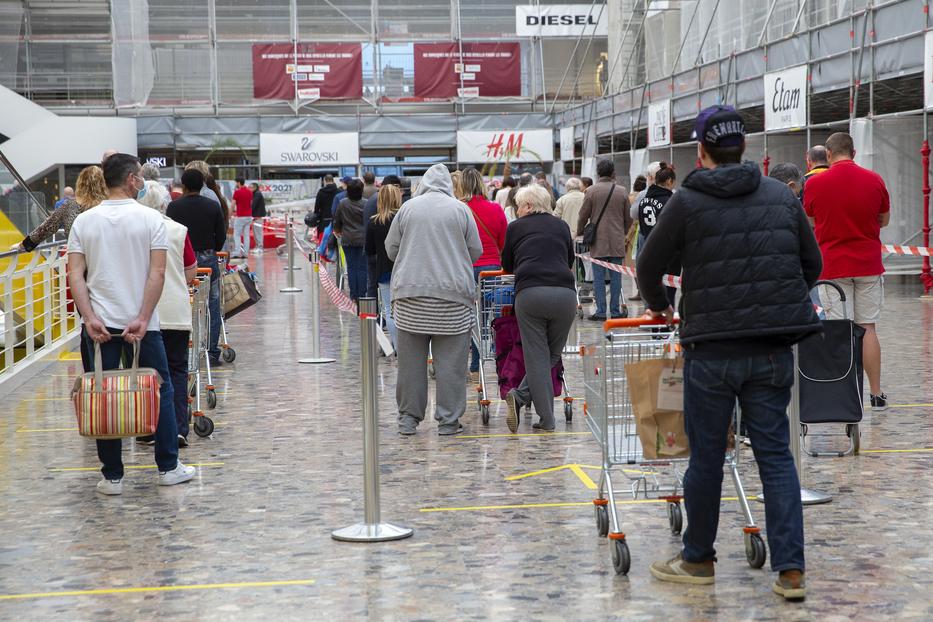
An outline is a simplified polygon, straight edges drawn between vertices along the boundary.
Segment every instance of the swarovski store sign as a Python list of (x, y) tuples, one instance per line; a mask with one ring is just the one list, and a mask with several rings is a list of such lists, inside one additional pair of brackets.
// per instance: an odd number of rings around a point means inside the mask
[(316, 167), (331, 167), (339, 165), (356, 165), (360, 163), (359, 150), (359, 135), (355, 132), (343, 133), (306, 133), (294, 134), (260, 133), (260, 166)]
[(806, 64), (777, 72), (765, 74), (764, 78), (765, 120), (765, 131), (806, 127), (807, 123), (807, 69)]
[(521, 37), (555, 37), (608, 36), (608, 10), (605, 3), (588, 3), (582, 4), (560, 5), (539, 5), (533, 4), (516, 6), (516, 34)]

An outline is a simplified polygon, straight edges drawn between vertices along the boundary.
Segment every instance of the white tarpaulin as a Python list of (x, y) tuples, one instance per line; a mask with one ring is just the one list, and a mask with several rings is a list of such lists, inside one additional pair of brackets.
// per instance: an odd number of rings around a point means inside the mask
[(933, 107), (933, 31), (928, 31), (925, 36), (924, 55), (924, 96), (925, 108), (929, 109)]
[(850, 135), (852, 136), (855, 150), (855, 161), (858, 165), (869, 169), (873, 169), (874, 152), (873, 129), (873, 123), (871, 119), (863, 118), (855, 118), (850, 123)]
[(647, 149), (638, 149), (630, 152), (630, 157), (629, 176), (633, 183), (637, 176), (645, 174), (649, 163), (649, 153)]
[(116, 106), (141, 106), (146, 104), (154, 84), (155, 72), (149, 36), (149, 7), (148, 0), (127, 0), (123, 2), (111, 2), (112, 53), (113, 95)]
[(549, 129), (540, 130), (517, 130), (457, 131), (457, 161), (468, 163), (490, 162), (494, 161), (524, 163), (541, 162), (550, 162), (554, 160), (553, 130)]
[(668, 99), (657, 102), (651, 103), (648, 109), (648, 147), (652, 148), (666, 146), (671, 144), (671, 100)]
[(560, 158), (564, 161), (571, 161), (574, 157), (574, 126), (569, 127), (560, 128)]
[(540, 5), (536, 4), (516, 5), (516, 34), (521, 37), (557, 37), (608, 36), (608, 7), (603, 3), (593, 3), (562, 5)]
[(261, 166), (298, 166), (311, 167), (316, 166), (355, 165), (360, 163), (359, 148), (359, 134), (355, 132), (344, 132), (340, 133), (296, 133), (292, 134), (268, 133), (261, 133), (259, 137), (260, 162)]
[(777, 72), (764, 74), (765, 131), (806, 127), (807, 123), (807, 69), (806, 64)]

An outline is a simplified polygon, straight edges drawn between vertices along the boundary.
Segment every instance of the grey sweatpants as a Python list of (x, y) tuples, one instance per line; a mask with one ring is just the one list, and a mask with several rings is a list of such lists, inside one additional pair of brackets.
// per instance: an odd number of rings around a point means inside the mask
[(559, 360), (576, 313), (577, 302), (574, 290), (560, 287), (532, 287), (519, 291), (515, 300), (515, 309), (521, 335), (526, 375), (519, 387), (515, 390), (517, 399), (524, 404), (533, 403), (543, 427), (549, 429), (554, 427), (553, 401), (554, 397), (551, 369)]
[(457, 335), (439, 335), (417, 334), (397, 329), (398, 371), (396, 393), (398, 412), (398, 424), (400, 429), (413, 430), (424, 419), (428, 401), (427, 362), (430, 348), (436, 375), (436, 408), (434, 417), (441, 433), (455, 432), (466, 409), (466, 394), (468, 355), (470, 340), (470, 332)]

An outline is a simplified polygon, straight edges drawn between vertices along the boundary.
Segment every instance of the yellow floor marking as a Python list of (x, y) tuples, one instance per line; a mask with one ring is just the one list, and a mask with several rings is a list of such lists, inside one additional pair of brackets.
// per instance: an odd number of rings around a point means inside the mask
[(904, 449), (861, 449), (859, 453), (900, 453), (929, 452), (933, 452), (933, 448), (906, 448)]
[[(431, 508), (423, 508), (418, 511), (424, 513), (449, 512), (477, 511), (498, 510), (548, 508), (563, 508), (593, 506), (592, 500), (583, 502), (569, 502), (541, 503), (506, 505), (488, 506), (449, 507)], [(630, 505), (651, 504), (668, 503), (663, 499), (628, 499), (626, 500), (617, 500), (616, 505)], [(721, 501), (738, 501), (738, 497), (722, 497)], [(755, 497), (749, 496), (748, 499), (752, 500)]]
[[(19, 429), (15, 430), (16, 433), (34, 433), (57, 432), (69, 432), (78, 431), (78, 427), (69, 427), (65, 428), (49, 428)], [(216, 427), (227, 426), (230, 422), (221, 422), (213, 424)]]
[[(101, 467), (67, 467), (65, 468), (49, 468), (48, 472), (67, 472), (90, 471), (99, 471)], [(156, 469), (157, 465), (125, 465), (123, 469), (127, 470)], [(224, 462), (207, 462), (203, 463), (197, 463), (186, 465), (188, 466), (199, 467), (213, 467), (224, 466)]]
[(316, 582), (311, 579), (298, 580), (226, 583), (158, 586), (144, 587), (114, 588), (32, 593), (0, 595), (0, 600), (56, 598), (71, 596), (105, 595), (139, 593), (149, 593), (194, 590), (227, 589), (236, 589), (266, 587), (297, 586), (301, 585), (308, 586), (312, 585)]
[(80, 361), (81, 357), (80, 353), (72, 352), (64, 352), (59, 355), (58, 361)]
[(538, 432), (538, 433), (494, 434), (472, 435), (460, 435), (454, 438), (461, 439), (473, 439), (496, 438), (542, 437), (563, 436), (589, 435), (591, 432)]
[(581, 465), (575, 464), (570, 465), (570, 469), (586, 487), (593, 490), (598, 489), (596, 484), (581, 467)]

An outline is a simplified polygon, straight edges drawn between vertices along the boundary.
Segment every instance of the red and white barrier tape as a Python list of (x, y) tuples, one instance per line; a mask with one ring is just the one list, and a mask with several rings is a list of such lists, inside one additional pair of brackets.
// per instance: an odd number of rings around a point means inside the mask
[[(636, 271), (632, 268), (623, 265), (605, 262), (591, 257), (587, 254), (578, 254), (576, 256), (586, 262), (594, 264), (618, 273), (624, 274), (636, 279)], [(665, 285), (677, 288), (681, 288), (681, 277), (670, 275), (664, 275), (662, 281)]]
[(333, 304), (341, 311), (357, 315), (357, 306), (348, 295), (339, 288), (323, 265), (319, 265), (320, 269), (317, 271), (320, 277), (322, 287), (327, 294)]
[(885, 252), (902, 255), (911, 255), (929, 257), (933, 257), (933, 248), (896, 245), (882, 245)]

